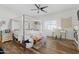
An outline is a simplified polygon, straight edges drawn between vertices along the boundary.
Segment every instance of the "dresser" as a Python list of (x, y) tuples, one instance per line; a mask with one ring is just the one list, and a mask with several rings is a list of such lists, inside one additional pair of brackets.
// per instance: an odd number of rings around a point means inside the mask
[(2, 42), (3, 42), (7, 41), (12, 40), (12, 33), (8, 32), (10, 33), (4, 33), (6, 32), (2, 31)]

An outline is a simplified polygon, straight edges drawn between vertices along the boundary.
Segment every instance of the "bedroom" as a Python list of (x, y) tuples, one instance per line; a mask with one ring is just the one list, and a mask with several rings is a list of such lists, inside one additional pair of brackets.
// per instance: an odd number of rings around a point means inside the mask
[[(2, 48), (0, 49), (3, 49), (4, 53), (9, 54), (27, 54), (31, 53), (32, 55), (32, 53), (36, 54), (34, 53), (43, 54), (56, 54), (56, 53), (58, 54), (63, 53), (67, 54), (68, 53), (79, 53), (79, 39), (78, 41), (79, 35), (78, 36), (79, 32), (78, 26), (79, 27), (78, 23), (79, 23), (78, 19), (79, 15), (78, 11), (79, 9), (78, 4), (1, 4), (0, 7), (0, 35), (1, 41), (0, 41), (1, 43), (0, 44)], [(41, 11), (41, 9), (43, 9), (44, 7), (44, 10)]]

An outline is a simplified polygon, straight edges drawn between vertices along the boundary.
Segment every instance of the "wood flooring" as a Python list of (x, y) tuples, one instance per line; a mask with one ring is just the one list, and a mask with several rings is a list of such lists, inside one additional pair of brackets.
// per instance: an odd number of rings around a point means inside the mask
[(73, 41), (69, 40), (57, 40), (56, 38), (56, 40), (52, 38), (48, 38), (46, 46), (37, 48), (25, 48), (18, 44), (12, 41), (7, 42), (3, 43), (3, 47), (5, 54), (78, 54), (79, 52), (76, 47), (73, 43)]

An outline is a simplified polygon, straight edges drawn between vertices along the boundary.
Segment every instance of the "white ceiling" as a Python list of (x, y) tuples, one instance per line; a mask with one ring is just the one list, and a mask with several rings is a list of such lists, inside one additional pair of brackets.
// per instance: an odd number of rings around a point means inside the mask
[(55, 13), (59, 12), (73, 8), (78, 7), (79, 5), (75, 4), (41, 4), (41, 6), (48, 6), (48, 8), (44, 9), (49, 13), (45, 13), (40, 11), (39, 15), (37, 12), (38, 11), (31, 11), (31, 9), (36, 9), (35, 5), (33, 4), (6, 4), (8, 5), (4, 4), (2, 5), (0, 5), (1, 7), (5, 7), (4, 8), (16, 13), (16, 14), (20, 15), (25, 14), (33, 16), (45, 15), (46, 14)]

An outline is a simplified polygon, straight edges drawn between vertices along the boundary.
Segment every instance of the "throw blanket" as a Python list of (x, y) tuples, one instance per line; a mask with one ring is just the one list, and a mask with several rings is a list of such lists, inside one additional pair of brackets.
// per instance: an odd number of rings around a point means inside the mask
[(32, 38), (34, 42), (35, 45), (36, 43), (37, 42), (41, 40), (41, 35), (34, 35)]

